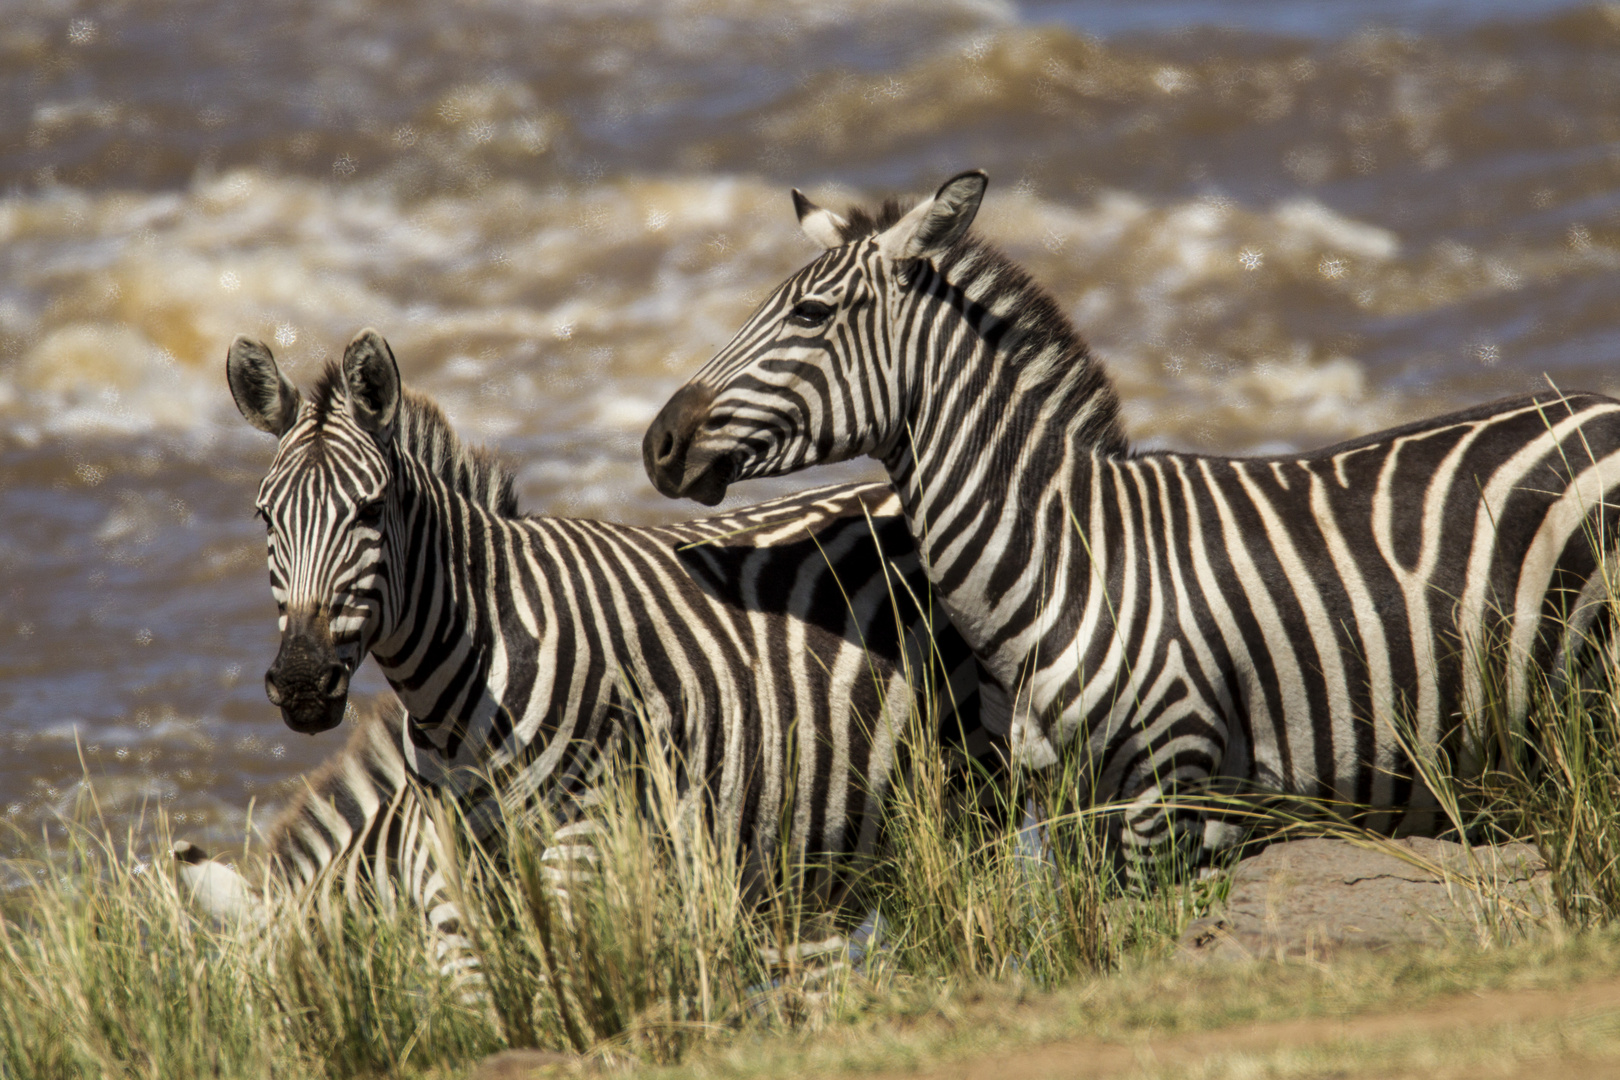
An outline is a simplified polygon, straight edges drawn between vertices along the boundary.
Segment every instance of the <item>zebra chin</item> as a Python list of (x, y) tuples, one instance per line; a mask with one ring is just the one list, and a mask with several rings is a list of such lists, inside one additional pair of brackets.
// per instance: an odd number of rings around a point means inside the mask
[(304, 701), (284, 703), (281, 707), (282, 720), (292, 730), (301, 734), (316, 734), (333, 729), (341, 723), (346, 711), (347, 702), (346, 695), (340, 699), (325, 698), (319, 701)]
[(675, 496), (691, 499), (705, 506), (715, 506), (725, 498), (735, 469), (735, 461), (732, 455), (720, 455), (695, 468), (689, 466), (679, 491), (675, 492)]
[(690, 455), (679, 467), (672, 469), (648, 468), (648, 475), (659, 492), (667, 497), (691, 499), (705, 506), (715, 506), (725, 497), (736, 470), (736, 455), (731, 453), (704, 455), (700, 452)]

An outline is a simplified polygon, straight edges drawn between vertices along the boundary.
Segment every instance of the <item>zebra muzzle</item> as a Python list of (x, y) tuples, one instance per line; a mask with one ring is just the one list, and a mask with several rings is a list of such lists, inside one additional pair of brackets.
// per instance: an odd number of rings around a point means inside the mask
[(672, 498), (690, 498), (705, 505), (715, 505), (723, 498), (735, 471), (733, 454), (708, 450), (699, 443), (694, 445), (701, 426), (707, 417), (714, 398), (713, 390), (691, 382), (678, 391), (666, 404), (647, 431), (643, 443), (644, 466), (649, 478), (660, 493)]
[(308, 632), (289, 634), (283, 637), (280, 651), (265, 675), (266, 694), (271, 703), (280, 708), (285, 723), (294, 731), (312, 734), (331, 729), (339, 724), (343, 718), (349, 686), (349, 669), (337, 656), (330, 643)]

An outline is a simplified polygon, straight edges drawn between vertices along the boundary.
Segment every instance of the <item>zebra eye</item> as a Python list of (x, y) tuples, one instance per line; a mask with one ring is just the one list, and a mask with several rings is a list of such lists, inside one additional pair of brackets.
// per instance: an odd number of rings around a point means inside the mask
[(806, 298), (796, 303), (790, 312), (788, 318), (793, 323), (807, 327), (817, 326), (825, 322), (833, 314), (833, 308), (824, 302)]
[(386, 500), (382, 498), (368, 500), (360, 504), (356, 512), (356, 521), (360, 524), (371, 527), (380, 522), (386, 505)]
[(263, 523), (268, 530), (271, 526), (270, 520), (263, 507), (256, 506), (253, 512), (252, 517)]

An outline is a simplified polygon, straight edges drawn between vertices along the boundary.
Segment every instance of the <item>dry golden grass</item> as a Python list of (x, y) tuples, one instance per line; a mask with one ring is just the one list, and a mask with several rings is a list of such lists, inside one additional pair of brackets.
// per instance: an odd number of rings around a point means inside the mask
[[(859, 885), (844, 927), (876, 909), (887, 927), (864, 964), (792, 964), (780, 955), (801, 931), (824, 934), (828, 919), (799, 895), (800, 868), (779, 861), (744, 876), (738, 850), (703, 830), (697, 806), (678, 796), (666, 759), (629, 763), (598, 813), (597, 870), (569, 882), (564, 901), (546, 874), (547, 825), (514, 815), (499, 861), (465, 851), (455, 875), (485, 984), (479, 1000), (439, 974), (421, 915), (364, 912), (320, 919), (286, 904), (262, 927), (200, 921), (166, 872), (162, 826), (111, 838), (89, 806), (37, 860), (4, 867), (14, 885), (0, 908), (0, 1077), (466, 1076), (488, 1054), (517, 1045), (563, 1052), (578, 1067), (677, 1076), (883, 1073), (1011, 1077), (1040, 1075), (1263, 1076), (1520, 1075), (1541, 1060), (1573, 1075), (1620, 1060), (1615, 1001), (1620, 935), (1610, 929), (1620, 904), (1620, 776), (1614, 671), (1602, 665), (1542, 700), (1529, 735), (1497, 730), (1484, 774), (1464, 784), (1416, 754), (1454, 831), (1474, 838), (1520, 836), (1540, 843), (1553, 872), (1557, 901), (1550, 916), (1530, 918), (1494, 905), (1489, 878), (1454, 877), (1488, 916), (1482, 947), (1341, 957), (1324, 964), (1177, 965), (1166, 960), (1183, 925), (1220, 899), (1220, 882), (1191, 882), (1172, 865), (1148, 892), (1123, 890), (1100, 843), (1102, 813), (1077, 809), (1048, 819), (1040, 835), (1025, 825), (1028, 805), (1060, 806), (1069, 777), (1045, 776), (993, 789), (987, 816), (921, 731), (908, 732), (914, 765), (892, 798), (888, 848)], [(1338, 816), (1274, 820), (1378, 844)], [(460, 835), (453, 814), (442, 815), (442, 833)]]

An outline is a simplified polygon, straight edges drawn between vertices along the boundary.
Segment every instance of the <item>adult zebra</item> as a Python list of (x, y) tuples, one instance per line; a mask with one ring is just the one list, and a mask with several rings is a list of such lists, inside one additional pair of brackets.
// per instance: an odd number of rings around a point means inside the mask
[(1010, 700), (1014, 760), (1043, 765), (1073, 742), (1089, 771), (1084, 798), (1125, 800), (1127, 855), (1177, 834), (1210, 850), (1240, 834), (1217, 816), (1175, 812), (1168, 795), (1208, 785), (1338, 799), (1386, 810), (1370, 819), (1381, 828), (1422, 828), (1433, 796), (1414, 780), (1401, 729), (1467, 768), (1473, 748), (1464, 725), (1497, 686), (1508, 722), (1523, 725), (1539, 678), (1563, 679), (1574, 656), (1609, 629), (1604, 563), (1615, 551), (1614, 487), (1620, 480), (1620, 402), (1591, 395), (1538, 395), (1487, 405), (1301, 455), (1240, 459), (1128, 449), (1111, 382), (1049, 295), (1004, 256), (968, 231), (987, 184), (983, 172), (958, 174), (922, 203), (837, 215), (793, 193), (803, 230), (829, 250), (780, 285), (723, 350), (668, 402), (644, 438), (647, 474), (663, 494), (716, 502), (732, 481), (868, 454), (885, 464), (943, 606)]
[[(314, 733), (343, 720), (350, 673), (369, 653), (404, 703), (401, 760), (412, 780), (455, 799), (484, 840), (506, 806), (539, 803), (571, 828), (612, 746), (629, 737), (667, 751), (684, 792), (703, 799), (707, 821), (764, 867), (785, 831), (789, 857), (810, 868), (806, 886), (831, 904), (841, 899), (852, 866), (873, 849), (904, 726), (915, 708), (937, 727), (942, 744), (993, 772), (1003, 756), (996, 736), (979, 725), (978, 670), (964, 642), (943, 623), (935, 634), (931, 595), (891, 490), (881, 482), (825, 488), (705, 519), (660, 528), (518, 514), (511, 475), (488, 452), (463, 446), (434, 402), (402, 386), (393, 354), (381, 336), (367, 329), (321, 375), (306, 401), (262, 343), (239, 337), (227, 354), (227, 380), (244, 419), (280, 441), (255, 503), (267, 526), (271, 589), (280, 613), (281, 646), (266, 676), (267, 694), (293, 730)], [(399, 784), (385, 777), (373, 739), (330, 772), (328, 793), (303, 803), (282, 853), (294, 879), (304, 881), (390, 826), (378, 814)], [(428, 851), (411, 848), (407, 897), (423, 901), (442, 932), (454, 932), (454, 907), (429, 903), (445, 889)], [(421, 815), (414, 801), (393, 812)]]

